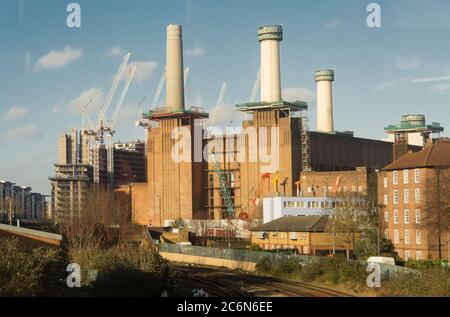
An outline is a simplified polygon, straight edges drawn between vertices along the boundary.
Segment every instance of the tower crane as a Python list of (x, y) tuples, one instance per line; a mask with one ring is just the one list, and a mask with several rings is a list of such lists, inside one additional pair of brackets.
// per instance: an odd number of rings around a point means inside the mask
[(215, 122), (215, 119), (219, 108), (223, 103), (224, 98), (227, 86), (227, 83), (223, 83), (221, 87), (221, 88), (217, 101), (216, 105), (216, 109), (215, 109), (213, 117), (211, 121), (211, 123)]
[[(157, 104), (159, 100), (160, 96), (162, 92), (163, 87), (165, 83), (167, 75), (167, 70), (165, 69), (161, 77), (151, 104), (151, 106), (153, 109), (157, 107)], [(185, 86), (188, 79), (190, 71), (190, 67), (187, 67), (184, 71), (184, 82)]]
[(258, 89), (260, 88), (261, 82), (261, 68), (260, 66), (252, 89), (252, 90), (250, 98), (250, 102), (255, 102), (257, 97)]
[(108, 110), (117, 89), (123, 73), (126, 67), (131, 56), (131, 52), (128, 52), (124, 57), (120, 66), (113, 80), (113, 83), (108, 94), (104, 104), (100, 107), (96, 126), (97, 130), (101, 130), (103, 124), (105, 119), (105, 116)]
[(184, 84), (185, 86), (188, 80), (190, 71), (190, 67), (187, 67), (184, 71)]
[[(92, 162), (94, 173), (94, 183), (99, 184), (100, 182), (100, 150), (105, 148), (104, 141), (104, 137), (106, 133), (108, 137), (107, 158), (108, 181), (110, 185), (113, 185), (113, 161), (112, 136), (114, 133), (114, 125), (119, 113), (126, 94), (137, 69), (137, 64), (130, 69), (129, 74), (121, 94), (117, 102), (116, 107), (113, 113), (112, 118), (109, 122), (105, 122), (106, 115), (128, 63), (131, 56), (131, 52), (128, 52), (123, 58), (118, 70), (113, 80), (112, 85), (105, 101), (100, 107), (96, 123), (94, 126), (86, 110), (91, 101), (82, 109), (82, 116), (83, 125), (85, 125), (87, 120), (89, 125), (86, 130), (83, 131), (84, 134), (94, 138), (96, 143), (92, 150)], [(111, 171), (112, 177), (110, 174)]]
[(114, 128), (124, 100), (138, 67), (136, 64), (130, 70), (127, 80), (117, 102), (115, 109), (113, 113), (111, 121), (109, 121), (107, 126), (104, 129), (106, 133), (107, 137), (107, 165), (108, 183), (113, 189), (114, 185), (114, 157), (113, 136), (115, 132)]

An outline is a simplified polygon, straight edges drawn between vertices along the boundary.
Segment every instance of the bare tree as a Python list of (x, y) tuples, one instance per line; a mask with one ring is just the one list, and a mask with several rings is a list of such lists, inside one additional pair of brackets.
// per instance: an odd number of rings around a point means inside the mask
[(213, 224), (211, 220), (193, 220), (191, 221), (190, 222), (190, 226), (196, 236), (199, 240), (199, 241), (202, 246), (206, 246), (207, 244), (208, 239), (211, 235), (211, 229), (213, 226)]
[(128, 199), (119, 193), (115, 193), (113, 190), (97, 187), (88, 191), (81, 208), (73, 217), (65, 216), (59, 224), (61, 232), (65, 237), (69, 250), (94, 249), (106, 244), (111, 243), (116, 239), (120, 239), (121, 236), (130, 222), (130, 211)]
[(437, 250), (439, 259), (443, 259), (443, 249), (444, 243), (447, 239), (447, 244), (450, 244), (449, 238), (450, 226), (450, 168), (434, 167), (431, 172), (431, 176), (426, 179), (425, 200), (422, 204), (423, 216), (419, 228), (425, 228), (428, 234), (428, 239), (429, 249), (433, 250)]
[(327, 230), (333, 234), (333, 238), (335, 242), (345, 245), (347, 259), (350, 259), (350, 248), (355, 245), (356, 236), (371, 226), (371, 213), (372, 203), (368, 201), (366, 195), (352, 192), (341, 192), (336, 194), (332, 202), (332, 206), (328, 210), (330, 217), (330, 219)]

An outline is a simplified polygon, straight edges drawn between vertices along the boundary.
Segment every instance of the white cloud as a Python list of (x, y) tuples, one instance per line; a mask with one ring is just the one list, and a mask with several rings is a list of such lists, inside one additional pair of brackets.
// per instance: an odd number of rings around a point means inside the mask
[(82, 115), (81, 114), (82, 109), (89, 103), (88, 109), (98, 109), (104, 102), (104, 95), (103, 91), (97, 88), (93, 87), (83, 92), (69, 103), (68, 108), (69, 113)]
[(125, 80), (128, 76), (128, 70), (135, 66), (136, 65), (138, 66), (134, 79), (136, 81), (139, 83), (149, 79), (153, 77), (155, 71), (158, 67), (158, 63), (154, 61), (139, 61), (128, 64), (127, 70), (123, 73), (122, 79)]
[(188, 49), (187, 51), (187, 55), (193, 57), (201, 57), (205, 55), (206, 53), (204, 48), (202, 47), (195, 47), (191, 49)]
[(114, 47), (113, 47), (105, 53), (105, 56), (110, 57), (115, 57), (123, 55), (123, 51), (120, 46), (116, 46)]
[(283, 100), (290, 101), (290, 102), (299, 101), (304, 101), (310, 103), (312, 103), (314, 99), (314, 94), (311, 90), (304, 88), (287, 88), (282, 90), (282, 96)]
[(440, 93), (444, 93), (445, 94), (450, 91), (450, 84), (441, 84), (433, 86), (433, 89)]
[(206, 121), (208, 126), (221, 127), (235, 126), (239, 125), (240, 119), (240, 114), (236, 111), (234, 106), (232, 104), (228, 104), (224, 103), (224, 104), (214, 107), (209, 110), (209, 119)]
[(69, 47), (71, 46), (66, 46), (63, 51), (51, 51), (45, 55), (39, 58), (35, 66), (35, 71), (46, 70), (52, 70), (61, 68), (77, 60), (81, 57), (83, 53), (83, 49), (76, 49)]
[(324, 22), (324, 26), (327, 28), (333, 29), (339, 27), (341, 25), (341, 21), (337, 19), (334, 19), (334, 20), (326, 22), (325, 24)]
[(420, 65), (420, 58), (415, 57), (411, 58), (407, 57), (398, 57), (395, 64), (396, 68), (400, 69), (401, 70), (410, 70), (418, 68)]
[(28, 70), (32, 67), (33, 59), (32, 54), (30, 52), (26, 52), (24, 58), (25, 66), (26, 70)]
[(60, 113), (62, 109), (62, 105), (63, 104), (59, 103), (55, 105), (54, 105), (51, 110), (51, 113), (56, 114), (56, 113)]
[(387, 89), (391, 89), (397, 87), (401, 85), (409, 82), (409, 80), (405, 78), (401, 79), (399, 79), (381, 82), (377, 84), (373, 87), (373, 89), (375, 92), (379, 92), (383, 91)]
[(4, 135), (4, 139), (8, 140), (12, 140), (26, 138), (37, 138), (41, 137), (42, 134), (40, 128), (35, 124), (30, 124), (24, 126), (13, 129), (9, 131)]
[(19, 119), (24, 117), (27, 113), (28, 111), (25, 107), (19, 106), (13, 106), (5, 112), (2, 116), (2, 120), (8, 122), (15, 121)]

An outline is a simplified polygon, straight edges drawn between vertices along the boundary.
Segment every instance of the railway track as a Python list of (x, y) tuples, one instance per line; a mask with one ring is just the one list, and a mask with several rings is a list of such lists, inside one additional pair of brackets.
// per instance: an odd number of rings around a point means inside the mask
[(327, 288), (309, 284), (309, 283), (289, 281), (271, 277), (266, 277), (232, 271), (224, 268), (216, 268), (192, 266), (174, 265), (173, 269), (181, 274), (177, 281), (181, 284), (193, 288), (201, 288), (207, 292), (210, 296), (223, 297), (347, 297), (351, 295), (338, 291)]

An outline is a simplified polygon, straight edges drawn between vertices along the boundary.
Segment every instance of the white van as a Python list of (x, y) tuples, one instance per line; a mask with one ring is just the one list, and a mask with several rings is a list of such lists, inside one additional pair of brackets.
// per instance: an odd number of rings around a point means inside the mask
[(367, 261), (369, 263), (377, 263), (384, 264), (395, 265), (395, 259), (391, 257), (384, 257), (372, 256), (374, 257), (370, 257)]

